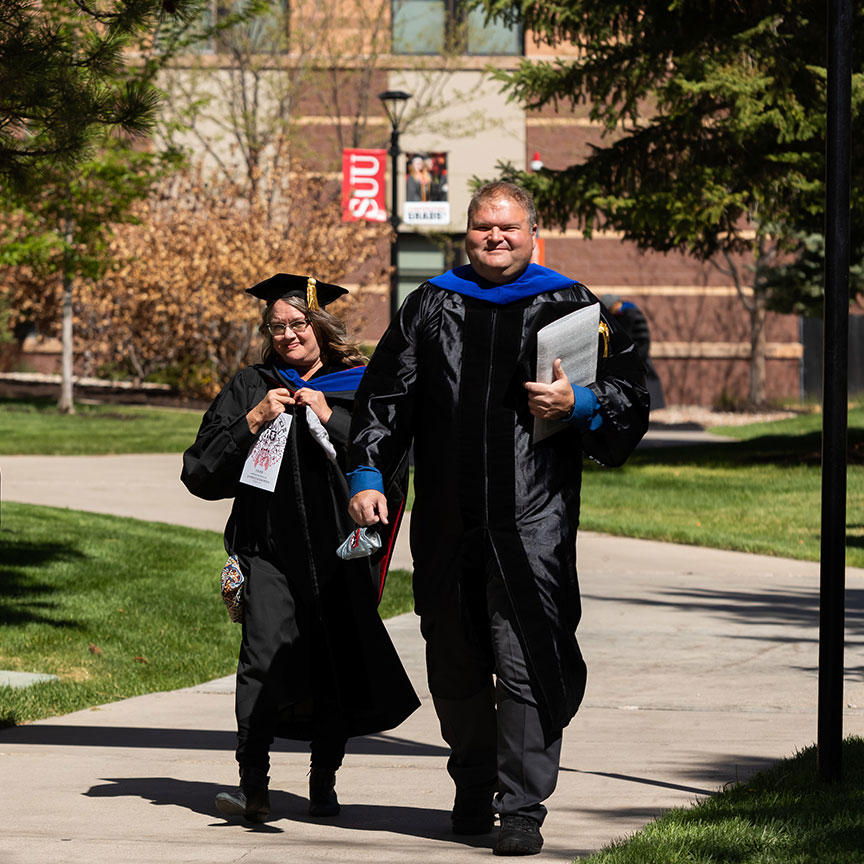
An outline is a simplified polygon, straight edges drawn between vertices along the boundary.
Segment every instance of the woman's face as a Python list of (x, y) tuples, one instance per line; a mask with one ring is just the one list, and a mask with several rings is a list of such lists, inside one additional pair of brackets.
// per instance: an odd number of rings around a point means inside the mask
[(289, 325), (307, 320), (303, 312), (281, 298), (273, 304), (269, 324), (286, 324), (284, 334), (272, 336), (274, 349), (280, 358), (288, 365), (302, 373), (310, 369), (319, 362), (321, 353), (315, 331), (311, 323), (300, 331), (293, 331)]

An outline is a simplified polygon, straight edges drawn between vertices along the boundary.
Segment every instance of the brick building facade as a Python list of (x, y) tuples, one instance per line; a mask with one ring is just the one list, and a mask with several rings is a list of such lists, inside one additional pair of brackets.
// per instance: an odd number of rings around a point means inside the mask
[[(424, 279), (465, 260), (460, 253), (472, 177), (494, 178), (498, 162), (508, 162), (525, 169), (537, 153), (545, 167), (558, 170), (585, 157), (591, 144), (600, 142), (603, 129), (589, 120), (587, 107), (558, 106), (558, 110), (526, 111), (505, 97), (483, 72), (489, 66), (511, 68), (524, 57), (548, 59), (557, 53), (524, 34), (509, 43), (512, 53), (482, 56), (466, 53), (438, 59), (428, 54), (397, 53), (397, 39), (389, 56), (380, 56), (373, 87), (415, 92), (429, 87), (430, 78), (435, 78), (442, 106), (411, 124), (400, 139), (403, 153), (447, 153), (450, 182), (451, 223), (434, 232), (402, 224), (399, 237), (399, 300)], [(664, 386), (668, 404), (743, 404), (748, 392), (750, 342), (748, 316), (734, 285), (719, 269), (681, 254), (643, 252), (614, 234), (601, 232), (586, 240), (578, 230), (561, 231), (540, 224), (544, 264), (583, 282), (598, 296), (612, 292), (638, 304), (647, 317), (652, 333), (652, 356)], [(803, 353), (800, 321), (796, 316), (770, 315), (767, 322), (766, 398), (772, 401), (801, 397)], [(325, 104), (312, 98), (304, 102), (304, 128), (309, 129), (321, 170), (338, 171), (338, 151)], [(365, 289), (362, 338), (375, 341), (388, 321), (388, 285), (378, 285)], [(373, 105), (363, 146), (387, 147), (389, 124)], [(407, 0), (415, 15), (452, 10), (445, 0)], [(400, 161), (398, 182), (404, 186), (404, 155)], [(393, 0), (393, 11), (407, 4)]]
[[(285, 2), (293, 32), (311, 33), (328, 28), (342, 39), (342, 48), (328, 53), (273, 52), (257, 70), (262, 79), (293, 74), (304, 64), (303, 86), (298, 87), (284, 121), (291, 130), (291, 145), (306, 170), (327, 177), (338, 195), (343, 146), (387, 148), (391, 128), (376, 94), (386, 90), (402, 90), (412, 94), (397, 175), (401, 208), (405, 195), (405, 153), (446, 154), (451, 222), (431, 229), (402, 224), (398, 238), (399, 300), (426, 278), (464, 261), (461, 250), (472, 178), (495, 178), (500, 161), (525, 169), (537, 153), (545, 167), (558, 170), (585, 157), (590, 144), (600, 142), (603, 130), (589, 120), (586, 106), (525, 111), (488, 78), (488, 67), (511, 68), (524, 59), (551, 59), (557, 53), (518, 28), (499, 23), (489, 26), (473, 12), (467, 19), (455, 0), (382, 0), (379, 43), (358, 24), (361, 0), (330, 0), (329, 13), (322, 2)], [(670, 404), (706, 404), (744, 401), (748, 391), (749, 322), (734, 285), (716, 268), (679, 254), (644, 253), (614, 234), (601, 232), (588, 239), (572, 228), (563, 232), (541, 224), (543, 263), (586, 284), (598, 296), (612, 292), (636, 303), (645, 313), (652, 333), (652, 355)], [(787, 399), (802, 396), (804, 354), (801, 323), (796, 316), (770, 315), (767, 324), (767, 399)], [(389, 285), (367, 277), (379, 267), (369, 266), (344, 275), (343, 283), (361, 299), (352, 312), (359, 338), (374, 343), (389, 320)], [(172, 65), (172, 74), (206, 76), (214, 94), (224, 93), (226, 80), (237, 72), (232, 54), (214, 45)], [(384, 239), (376, 250), (380, 264), (389, 261), (389, 244)], [(192, 152), (201, 151), (199, 138), (180, 138)]]

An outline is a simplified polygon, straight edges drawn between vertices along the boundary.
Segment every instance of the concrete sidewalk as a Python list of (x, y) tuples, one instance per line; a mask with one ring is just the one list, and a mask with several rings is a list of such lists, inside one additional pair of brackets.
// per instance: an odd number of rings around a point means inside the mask
[[(569, 861), (636, 830), (669, 806), (687, 805), (815, 740), (818, 588), (817, 564), (583, 533), (579, 541), (580, 578), (585, 606), (579, 638), (590, 669), (585, 705), (565, 732), (561, 775), (544, 830), (546, 845), (540, 859)], [(397, 731), (352, 741), (337, 783), (343, 811), (335, 820), (311, 820), (305, 815), (308, 754), (305, 745), (281, 741), (272, 759), (273, 819), (262, 827), (225, 823), (212, 805), (216, 792), (235, 783), (232, 679), (225, 679), (185, 690), (150, 695), (0, 732), (0, 756), (6, 793), (0, 851), (2, 864), (153, 864), (252, 862), (462, 862), (487, 860), (494, 837), (456, 838), (448, 832), (452, 789), (445, 770), (446, 756), (423, 676), (423, 650), (415, 616), (408, 614), (387, 623), (424, 704)], [(38, 457), (0, 457), (3, 500), (44, 500), (53, 487), (59, 505), (99, 510), (110, 497), (125, 516), (152, 496), (162, 520), (220, 529), (225, 513), (158, 479), (161, 463), (175, 480), (180, 466), (175, 457), (97, 457), (79, 462)], [(864, 734), (864, 570), (848, 570), (848, 635), (845, 734)], [(61, 497), (64, 487), (75, 492), (72, 501)]]
[[(98, 456), (0, 456), (0, 501), (11, 501), (69, 508), (183, 525), (222, 532), (231, 508), (231, 500), (203, 501), (189, 494), (179, 479), (182, 463), (180, 454), (125, 454)], [(650, 429), (639, 446), (648, 447), (677, 446), (729, 441), (707, 431), (658, 426)], [(408, 542), (407, 522), (398, 536), (392, 564), (394, 568), (413, 569)]]

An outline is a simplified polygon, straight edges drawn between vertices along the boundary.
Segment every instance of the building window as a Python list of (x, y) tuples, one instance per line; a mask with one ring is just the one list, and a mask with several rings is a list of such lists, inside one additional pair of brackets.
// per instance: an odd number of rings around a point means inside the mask
[[(259, 8), (253, 7), (249, 0), (206, 0), (202, 3), (196, 19), (189, 23), (181, 22), (177, 24), (170, 22), (166, 31), (161, 37), (169, 45), (172, 36), (179, 36), (186, 45), (186, 50), (198, 53), (234, 53), (238, 51), (251, 54), (284, 53), (288, 51), (289, 0), (284, 0)], [(234, 23), (230, 23), (232, 15), (237, 17)]]
[(519, 55), (523, 53), (523, 37), (521, 24), (513, 25), (501, 18), (494, 19), (487, 24), (484, 9), (471, 9), (467, 13), (461, 0), (392, 0), (392, 54), (440, 54), (446, 51), (471, 55)]
[(443, 52), (447, 3), (443, 0), (392, 0), (392, 38), (394, 54), (437, 54)]
[(511, 25), (499, 17), (492, 20), (487, 24), (485, 10), (476, 8), (469, 11), (466, 18), (466, 53), (470, 55), (521, 55), (523, 51), (523, 38), (521, 24)]
[(399, 305), (422, 283), (464, 262), (460, 256), (463, 249), (464, 234), (432, 236), (405, 232), (398, 235), (398, 280), (397, 293)]

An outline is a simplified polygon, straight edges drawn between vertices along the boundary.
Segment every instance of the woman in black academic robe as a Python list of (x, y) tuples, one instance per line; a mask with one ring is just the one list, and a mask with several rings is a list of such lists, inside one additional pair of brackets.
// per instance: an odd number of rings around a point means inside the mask
[[(207, 500), (235, 497), (225, 534), (226, 551), (237, 558), (245, 580), (242, 591), (244, 612), (236, 691), (240, 787), (217, 795), (216, 803), (221, 812), (261, 822), (269, 813), (269, 750), (274, 736), (311, 741), (310, 815), (324, 816), (339, 813), (334, 777), (344, 755), (346, 738), (394, 728), (420, 704), (377, 612), (377, 570), (368, 559), (341, 560), (335, 550), (355, 526), (348, 517), (344, 459), (353, 396), (344, 390), (326, 395), (315, 381), (365, 362), (355, 347), (345, 341), (343, 324), (321, 306), (344, 293), (344, 289), (281, 273), (248, 290), (267, 302), (260, 329), (266, 340), (262, 364), (244, 368), (234, 375), (206, 412), (194, 444), (184, 454), (182, 480), (192, 493)], [(280, 415), (291, 421), (274, 491), (239, 482), (248, 454), (260, 431)], [(309, 386), (281, 388), (282, 375), (292, 371)]]

